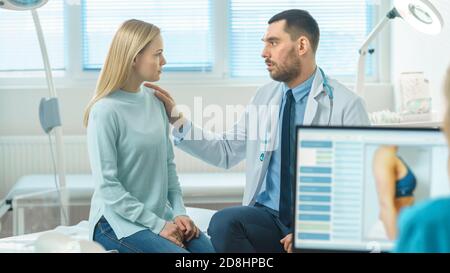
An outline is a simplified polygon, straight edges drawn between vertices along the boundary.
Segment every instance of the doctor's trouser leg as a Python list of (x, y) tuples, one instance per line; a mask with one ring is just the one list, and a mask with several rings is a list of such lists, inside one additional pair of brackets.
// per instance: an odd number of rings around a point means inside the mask
[(253, 253), (257, 252), (268, 253), (277, 253), (284, 252), (283, 246), (279, 241), (287, 235), (286, 230), (281, 227), (278, 218), (262, 206), (239, 206), (224, 209), (217, 212), (212, 218), (208, 230), (208, 234), (214, 247), (217, 252)]

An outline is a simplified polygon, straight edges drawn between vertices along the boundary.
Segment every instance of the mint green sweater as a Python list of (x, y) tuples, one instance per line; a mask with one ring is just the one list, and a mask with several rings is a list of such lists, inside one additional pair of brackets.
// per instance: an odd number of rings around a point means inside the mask
[(103, 214), (118, 238), (127, 237), (141, 230), (149, 229), (156, 234), (160, 233), (167, 221), (171, 221), (174, 217), (186, 214), (182, 198), (182, 193), (176, 171), (172, 144), (169, 138), (169, 124), (163, 105), (154, 95), (152, 90), (142, 86), (140, 92), (134, 93), (118, 90), (95, 103), (91, 110), (87, 132), (88, 148), (95, 189), (92, 199), (89, 221), (89, 233), (92, 240), (95, 225)]

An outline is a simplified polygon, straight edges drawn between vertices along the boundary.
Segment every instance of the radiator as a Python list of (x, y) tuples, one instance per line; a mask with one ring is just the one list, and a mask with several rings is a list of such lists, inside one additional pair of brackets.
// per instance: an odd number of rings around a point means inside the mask
[[(0, 200), (5, 197), (14, 184), (21, 176), (33, 174), (44, 174), (53, 173), (53, 169), (48, 140), (48, 136), (10, 136), (6, 137), (0, 137)], [(90, 167), (85, 136), (64, 136), (64, 149), (67, 174), (83, 174), (90, 173)], [(220, 172), (224, 170), (208, 165), (176, 148), (174, 149), (176, 162), (178, 172)], [(245, 167), (243, 162), (237, 166), (233, 168), (233, 171), (243, 171)]]

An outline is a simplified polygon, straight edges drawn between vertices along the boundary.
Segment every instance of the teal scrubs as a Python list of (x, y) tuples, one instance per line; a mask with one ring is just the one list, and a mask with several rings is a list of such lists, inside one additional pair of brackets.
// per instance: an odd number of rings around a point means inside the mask
[(399, 232), (394, 251), (398, 253), (450, 253), (450, 197), (422, 202), (404, 210), (400, 215), (398, 224)]

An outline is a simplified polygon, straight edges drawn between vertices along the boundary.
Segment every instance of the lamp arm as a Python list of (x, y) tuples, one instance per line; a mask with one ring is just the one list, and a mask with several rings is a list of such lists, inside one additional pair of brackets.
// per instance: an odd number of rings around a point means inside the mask
[(365, 61), (369, 46), (377, 36), (389, 22), (391, 20), (395, 18), (400, 16), (395, 8), (388, 12), (386, 16), (378, 23), (362, 44), (359, 50), (359, 54), (357, 74), (357, 81), (355, 87), (356, 94), (362, 96), (364, 92), (365, 72), (365, 65), (366, 61)]
[(47, 83), (49, 89), (50, 95), (50, 97), (57, 97), (57, 96), (53, 81), (52, 73), (46, 46), (42, 29), (37, 11), (34, 8), (31, 12), (33, 19), (38, 39), (44, 65)]
[[(60, 190), (60, 194), (62, 210), (62, 224), (69, 224), (65, 221), (68, 221), (67, 217), (63, 217), (63, 215), (68, 215), (67, 213), (68, 211), (66, 206), (68, 199), (66, 192), (65, 167), (65, 159), (63, 145), (63, 135), (61, 126), (58, 126), (53, 129), (55, 134), (56, 144), (56, 167), (57, 171)], [(48, 55), (43, 33), (38, 14), (36, 10), (32, 8), (31, 12), (33, 19), (40, 47), (44, 65), (47, 83), (50, 95), (50, 97), (53, 97), (57, 98), (57, 94), (55, 88), (53, 80), (51, 68)], [(58, 111), (59, 114), (59, 108)]]

